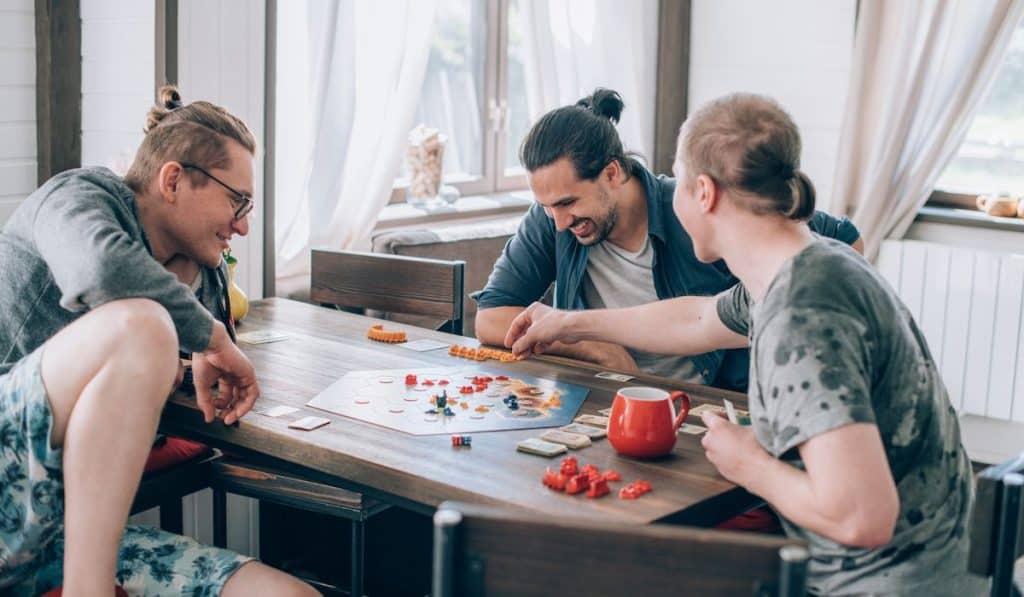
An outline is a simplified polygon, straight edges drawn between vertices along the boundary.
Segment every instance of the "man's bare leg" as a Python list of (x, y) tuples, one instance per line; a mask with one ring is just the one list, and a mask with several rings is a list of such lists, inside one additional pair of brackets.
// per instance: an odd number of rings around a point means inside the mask
[(290, 575), (259, 562), (253, 561), (243, 565), (229, 578), (219, 597), (316, 597), (321, 594), (309, 585)]
[(169, 315), (161, 305), (146, 299), (129, 299), (112, 302), (94, 309), (61, 331), (44, 345), (41, 370), (53, 416), (52, 445), (63, 449), (63, 473), (65, 493), (65, 535), (64, 596), (71, 597), (82, 595), (110, 595), (114, 581), (119, 547), (126, 521), (153, 440), (162, 406), (169, 394), (177, 369), (177, 337)]

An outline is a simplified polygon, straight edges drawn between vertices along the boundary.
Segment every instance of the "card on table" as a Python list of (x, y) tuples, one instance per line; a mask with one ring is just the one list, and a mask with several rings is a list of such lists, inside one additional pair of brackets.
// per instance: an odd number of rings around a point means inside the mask
[(604, 416), (592, 415), (585, 414), (577, 416), (574, 420), (574, 422), (578, 423), (604, 427), (606, 428), (609, 420), (609, 418)]
[(250, 344), (263, 344), (287, 340), (289, 336), (286, 334), (272, 330), (257, 330), (237, 334), (238, 341)]
[(308, 431), (316, 429), (330, 423), (329, 419), (322, 417), (312, 416), (308, 416), (290, 423), (288, 426), (290, 428)]
[(568, 448), (564, 445), (551, 442), (538, 438), (528, 438), (517, 443), (517, 450), (527, 453), (548, 457), (552, 457), (567, 452)]
[(261, 409), (254, 411), (258, 414), (270, 417), (278, 417), (296, 412), (300, 409), (283, 405), (278, 405)]
[(422, 339), (400, 344), (398, 345), (404, 348), (420, 352), (424, 352), (444, 348), (449, 348), (450, 345), (445, 343), (430, 339)]
[(678, 433), (681, 433), (695, 435), (700, 435), (706, 432), (708, 430), (704, 427), (699, 425), (685, 423), (680, 426)]
[(577, 423), (572, 423), (559, 428), (561, 430), (569, 433), (580, 434), (584, 435), (592, 439), (599, 439), (604, 437), (608, 434), (605, 429)]
[(608, 379), (618, 381), (625, 382), (636, 378), (630, 375), (612, 372), (603, 371), (594, 375), (599, 378)]
[(557, 429), (551, 429), (541, 434), (541, 439), (547, 441), (554, 443), (563, 444), (573, 449), (580, 449), (591, 445), (591, 439), (586, 435), (568, 432)]
[(601, 409), (598, 412), (603, 416), (610, 416), (611, 414), (612, 409), (610, 406), (609, 408)]

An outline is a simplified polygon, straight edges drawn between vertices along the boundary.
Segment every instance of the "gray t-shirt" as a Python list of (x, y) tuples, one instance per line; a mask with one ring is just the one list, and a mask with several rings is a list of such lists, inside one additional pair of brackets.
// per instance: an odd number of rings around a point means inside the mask
[[(585, 303), (589, 309), (632, 307), (657, 301), (658, 297), (654, 284), (654, 276), (652, 270), (654, 255), (649, 236), (645, 235), (643, 247), (637, 252), (630, 252), (608, 241), (602, 242), (590, 247), (586, 272), (584, 276), (582, 292)], [(639, 368), (646, 373), (696, 383), (705, 383), (704, 377), (692, 359), (686, 357), (660, 355), (631, 349), (627, 349)]]
[(0, 232), (0, 375), (9, 370), (14, 364), (90, 309), (121, 298), (146, 297), (166, 307), (175, 325), (181, 347), (187, 352), (204, 350), (209, 344), (214, 317), (224, 320), (223, 261), (219, 270), (201, 267), (203, 282), (198, 296), (153, 258), (139, 217), (134, 193), (121, 179), (105, 168), (69, 170), (51, 179), (22, 202)]
[(783, 519), (788, 534), (808, 541), (812, 556), (808, 581), (813, 592), (827, 594), (969, 595), (984, 592), (985, 581), (967, 574), (968, 520), (973, 496), (969, 461), (961, 443), (958, 421), (923, 336), (904, 305), (871, 265), (845, 244), (820, 237), (781, 268), (761, 301), (754, 304), (741, 284), (720, 298), (716, 308), (724, 325), (751, 338), (749, 405), (757, 440), (770, 454), (801, 467), (796, 447), (815, 436), (854, 423), (871, 423), (878, 427), (899, 496), (900, 511), (891, 543), (876, 550), (844, 546)]

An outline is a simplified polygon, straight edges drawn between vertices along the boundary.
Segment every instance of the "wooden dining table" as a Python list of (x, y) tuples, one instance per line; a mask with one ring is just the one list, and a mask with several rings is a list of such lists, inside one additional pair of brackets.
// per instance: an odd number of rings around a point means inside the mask
[[(445, 500), (490, 504), (555, 516), (639, 524), (666, 523), (712, 526), (759, 504), (759, 499), (723, 478), (706, 458), (698, 436), (681, 434), (670, 456), (645, 461), (618, 455), (606, 439), (595, 440), (591, 447), (570, 451), (580, 462), (620, 472), (623, 483), (609, 483), (613, 493), (598, 499), (552, 491), (540, 483), (546, 467), (558, 468), (561, 456), (549, 459), (516, 451), (518, 441), (541, 435), (541, 428), (473, 433), (470, 448), (453, 448), (449, 435), (414, 435), (308, 407), (306, 403), (346, 373), (363, 370), (400, 369), (462, 365), (466, 362), (442, 350), (419, 352), (367, 339), (368, 327), (383, 322), (387, 329), (405, 331), (409, 340), (432, 339), (448, 344), (479, 345), (472, 339), (395, 323), (281, 298), (254, 301), (238, 332), (268, 330), (288, 336), (281, 342), (239, 345), (255, 365), (261, 392), (254, 411), (283, 404), (300, 410), (287, 416), (271, 417), (251, 412), (231, 427), (218, 420), (206, 425), (192, 395), (177, 391), (170, 399), (161, 420), (162, 432), (189, 437), (303, 476), (428, 514)], [(704, 403), (722, 404), (723, 397), (746, 409), (745, 395), (643, 374), (626, 383), (594, 376), (601, 368), (569, 359), (543, 356), (512, 362), (487, 361), (487, 368), (577, 385), (590, 389), (579, 413), (593, 414), (612, 405), (616, 390), (625, 385), (641, 385), (688, 392), (694, 406)], [(636, 500), (619, 499), (618, 487), (638, 479), (649, 481), (654, 490)], [(288, 428), (289, 423), (308, 415), (327, 417), (331, 423), (310, 432)], [(693, 415), (688, 422), (702, 424)]]

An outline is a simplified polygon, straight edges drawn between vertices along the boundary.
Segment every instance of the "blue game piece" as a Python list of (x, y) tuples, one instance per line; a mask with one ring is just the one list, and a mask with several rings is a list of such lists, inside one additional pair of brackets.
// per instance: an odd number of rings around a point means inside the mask
[(425, 410), (425, 414), (435, 415), (439, 413), (440, 412), (436, 409), (432, 409)]
[(445, 407), (443, 414), (448, 417), (455, 416), (455, 412), (449, 407)]
[(519, 406), (517, 402), (512, 402), (507, 405), (509, 409), (514, 411), (519, 409)]
[(461, 444), (464, 446), (471, 446), (471, 436), (465, 435), (461, 437)]

